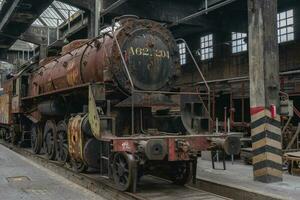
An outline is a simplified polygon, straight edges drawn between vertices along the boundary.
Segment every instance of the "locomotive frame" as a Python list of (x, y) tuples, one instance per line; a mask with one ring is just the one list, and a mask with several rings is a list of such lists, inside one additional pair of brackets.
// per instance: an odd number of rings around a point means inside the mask
[[(169, 178), (176, 184), (185, 184), (192, 178), (196, 179), (197, 158), (201, 151), (216, 148), (224, 148), (228, 154), (238, 154), (240, 142), (237, 138), (221, 135), (199, 134), (200, 126), (188, 127), (188, 133), (164, 131), (147, 124), (168, 123), (182, 115), (177, 111), (180, 106), (172, 97), (195, 96), (200, 100), (193, 102), (193, 98), (186, 102), (181, 98), (181, 109), (188, 105), (193, 116), (188, 115), (188, 120), (196, 121), (200, 118), (194, 114), (195, 105), (200, 103), (208, 116), (208, 133), (210, 129), (210, 106), (206, 107), (201, 95), (206, 95), (207, 104), (210, 105), (210, 92), (207, 84), (207, 92), (192, 91), (184, 92), (161, 87), (168, 84), (170, 77), (175, 75), (174, 67), (179, 64), (175, 41), (167, 29), (157, 23), (149, 20), (119, 18), (125, 28), (109, 34), (90, 40), (77, 41), (65, 46), (63, 56), (36, 63), (32, 63), (22, 69), (11, 79), (7, 81), (4, 87), (5, 93), (11, 104), (0, 104), (7, 109), (3, 112), (9, 116), (9, 121), (1, 121), (1, 131), (4, 138), (16, 144), (26, 145), (29, 141), (34, 153), (38, 154), (44, 151), (49, 160), (57, 160), (63, 163), (69, 163), (76, 172), (83, 172), (90, 168), (97, 168), (101, 174), (112, 178), (119, 190), (136, 190), (137, 181), (145, 174), (149, 173)], [(145, 51), (141, 51), (138, 56), (123, 49), (119, 43), (129, 37), (133, 37), (131, 43), (139, 47), (145, 45), (150, 48), (159, 47), (157, 56), (144, 58)], [(147, 65), (145, 70), (155, 74), (143, 74), (143, 78), (131, 76), (138, 71), (137, 67), (144, 67), (143, 63)], [(184, 40), (180, 39), (184, 43), (201, 77), (205, 81), (204, 77), (188, 46)], [(149, 41), (141, 41), (139, 37), (141, 31), (144, 38), (149, 37)], [(112, 70), (110, 74), (106, 66), (111, 66)], [(134, 88), (138, 81), (139, 89)], [(223, 138), (222, 142), (214, 139)], [(154, 70), (156, 64), (160, 67)], [(127, 65), (131, 62), (131, 68)], [(174, 68), (164, 69), (170, 66)], [(156, 75), (162, 79), (156, 79)], [(128, 47), (130, 52), (132, 47)]]

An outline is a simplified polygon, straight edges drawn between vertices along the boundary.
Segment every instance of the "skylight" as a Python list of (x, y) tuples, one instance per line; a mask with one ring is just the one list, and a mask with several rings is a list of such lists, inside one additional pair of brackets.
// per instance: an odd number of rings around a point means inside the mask
[(79, 11), (79, 9), (64, 3), (58, 1), (54, 1), (40, 16), (33, 24), (33, 25), (40, 26), (47, 26), (53, 28), (55, 28), (62, 24), (64, 22), (77, 12)]

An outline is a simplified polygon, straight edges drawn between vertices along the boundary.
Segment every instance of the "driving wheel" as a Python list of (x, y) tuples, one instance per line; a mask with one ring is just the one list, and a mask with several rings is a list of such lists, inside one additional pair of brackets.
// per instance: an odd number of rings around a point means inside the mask
[(55, 152), (56, 138), (56, 125), (54, 121), (50, 120), (48, 120), (45, 125), (44, 130), (44, 146), (46, 154), (49, 160), (53, 160), (55, 159), (55, 155), (56, 151)]
[(38, 154), (40, 153), (42, 148), (43, 142), (43, 138), (41, 130), (39, 125), (37, 124), (33, 124), (31, 130), (31, 146), (33, 153)]
[(179, 185), (183, 185), (187, 183), (191, 180), (192, 176), (192, 163), (190, 162), (178, 162), (180, 163), (175, 163), (171, 165), (170, 174), (171, 181), (175, 184)]
[(132, 163), (134, 160), (132, 155), (125, 153), (117, 153), (116, 155), (115, 153), (114, 159), (112, 164), (112, 168), (113, 178), (116, 185), (118, 189), (122, 191), (126, 191), (130, 189), (133, 183), (132, 174)]
[(67, 125), (64, 121), (60, 121), (57, 125), (57, 139), (56, 152), (57, 160), (61, 162), (65, 163), (68, 161), (69, 157), (68, 148), (67, 131)]

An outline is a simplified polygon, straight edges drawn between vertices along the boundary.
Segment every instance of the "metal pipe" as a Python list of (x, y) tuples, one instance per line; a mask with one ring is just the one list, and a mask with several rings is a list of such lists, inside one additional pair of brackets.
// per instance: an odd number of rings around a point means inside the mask
[(108, 7), (105, 9), (101, 11), (100, 15), (102, 16), (108, 13), (117, 8), (129, 0), (120, 0), (116, 1), (116, 2), (112, 4)]
[(245, 109), (245, 94), (244, 85), (246, 84), (242, 83), (242, 121), (244, 124), (245, 120), (245, 115), (244, 117)]
[(216, 120), (216, 133), (219, 133), (219, 122), (217, 117)]
[(187, 43), (184, 39), (180, 38), (179, 37), (176, 41), (176, 42), (180, 42), (185, 44), (186, 49), (187, 49), (189, 54), (193, 61), (195, 66), (196, 66), (197, 70), (201, 77), (204, 82), (207, 89), (208, 99), (208, 105), (206, 110), (209, 118), (208, 127), (209, 133), (211, 130), (211, 118), (210, 114), (211, 116), (210, 109), (211, 109), (210, 106), (210, 88), (200, 68), (198, 64), (189, 47)]
[(224, 133), (228, 132), (227, 131), (227, 107), (224, 107), (224, 118), (223, 122), (224, 124), (223, 125), (224, 129)]
[[(249, 81), (249, 76), (240, 76), (242, 77), (237, 77), (221, 79), (211, 80), (204, 82), (204, 81), (196, 83), (197, 85), (201, 85), (207, 83), (226, 82), (225, 81), (235, 82), (248, 81)], [(285, 75), (289, 75), (300, 74), (300, 70), (291, 70), (293, 71), (281, 72), (278, 74), (283, 76)]]
[(227, 118), (227, 128), (228, 126), (227, 130), (228, 128), (228, 133), (232, 132), (231, 131), (230, 122), (230, 118)]
[(48, 26), (47, 28), (47, 44), (49, 47), (50, 43), (50, 31)]
[(205, 9), (190, 15), (178, 20), (178, 21), (175, 22), (170, 25), (170, 27), (172, 27), (184, 22), (188, 21), (192, 19), (207, 13), (224, 6), (231, 3), (235, 2), (237, 0), (229, 0), (222, 2), (218, 4), (212, 6), (208, 8), (208, 7)]
[(68, 23), (68, 31), (67, 31), (69, 35), (70, 31), (70, 28), (71, 24), (70, 26), (71, 21), (70, 16), (71, 18), (70, 14), (70, 10), (68, 10), (68, 21), (67, 19)]
[(182, 94), (185, 95), (183, 94), (188, 95), (208, 95), (208, 93), (194, 92), (178, 92), (162, 91), (148, 91), (134, 90), (134, 92), (139, 93), (144, 93), (159, 94), (168, 94), (173, 95), (171, 94), (176, 95)]
[(140, 112), (140, 122), (141, 120), (140, 125), (141, 131), (144, 135), (146, 132), (144, 131), (143, 124), (143, 112), (141, 107)]
[(113, 23), (112, 30), (112, 34), (117, 46), (119, 53), (121, 57), (122, 62), (124, 67), (130, 83), (131, 85), (131, 93), (132, 97), (131, 99), (132, 115), (131, 121), (132, 131), (132, 136), (134, 133), (134, 86), (133, 81), (131, 76), (126, 62), (123, 54), (121, 48), (114, 31), (115, 27), (114, 28), (115, 23)]
[(101, 8), (102, 6), (100, 0), (95, 0), (95, 17), (94, 21), (95, 19), (94, 29), (95, 33), (94, 31), (94, 36), (97, 37), (99, 36), (99, 21), (101, 12)]
[(59, 19), (57, 19), (57, 23), (56, 34), (56, 38), (58, 41), (59, 37)]

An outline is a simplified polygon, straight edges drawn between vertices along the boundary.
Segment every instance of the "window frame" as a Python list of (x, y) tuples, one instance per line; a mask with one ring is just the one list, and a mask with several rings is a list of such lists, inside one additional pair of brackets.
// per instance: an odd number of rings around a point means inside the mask
[[(295, 10), (293, 9), (289, 9), (277, 13), (277, 40), (278, 44), (283, 44), (295, 41)], [(292, 35), (292, 39), (289, 39), (289, 35)], [(290, 28), (292, 29), (289, 33), (288, 29)], [(280, 32), (284, 30), (284, 34)], [(291, 11), (291, 15), (287, 15), (290, 13)], [(285, 37), (285, 40), (282, 39)], [(291, 22), (288, 21), (290, 20)]]
[(200, 49), (199, 54), (200, 52), (200, 57), (201, 61), (206, 61), (210, 60), (214, 58), (214, 41), (214, 37), (213, 33), (209, 33), (200, 37)]
[(180, 65), (182, 66), (187, 64), (187, 57), (186, 44), (183, 42), (177, 44), (179, 52)]
[[(248, 50), (248, 44), (249, 43), (245, 42), (245, 38), (246, 40), (248, 36), (248, 33), (236, 32), (232, 32), (231, 35), (231, 52), (234, 56), (235, 55), (247, 52)], [(238, 48), (241, 47), (240, 51), (238, 51)], [(234, 35), (234, 34), (236, 34), (235, 38)], [(246, 49), (243, 48), (246, 47)], [(242, 43), (237, 43), (240, 42)], [(235, 49), (236, 51), (233, 50)]]

